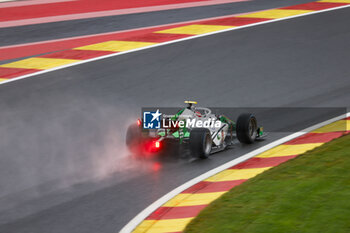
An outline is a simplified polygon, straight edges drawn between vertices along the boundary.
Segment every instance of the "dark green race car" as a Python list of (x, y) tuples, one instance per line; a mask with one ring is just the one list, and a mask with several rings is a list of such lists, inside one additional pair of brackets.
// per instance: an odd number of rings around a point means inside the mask
[(241, 143), (250, 144), (259, 139), (263, 138), (264, 136), (262, 127), (258, 127), (257, 121), (254, 115), (250, 113), (246, 113), (240, 114), (236, 122), (235, 122), (223, 115), (219, 115), (213, 114), (209, 108), (195, 106), (196, 101), (184, 101), (188, 105), (179, 111), (174, 116), (163, 118), (162, 125), (159, 129), (144, 129), (142, 120), (138, 120), (137, 124), (130, 125), (127, 131), (126, 138), (126, 144), (131, 152), (140, 155), (174, 151), (174, 146), (184, 148), (189, 151), (192, 156), (200, 158), (206, 158), (211, 154), (225, 149), (232, 145), (236, 137)]

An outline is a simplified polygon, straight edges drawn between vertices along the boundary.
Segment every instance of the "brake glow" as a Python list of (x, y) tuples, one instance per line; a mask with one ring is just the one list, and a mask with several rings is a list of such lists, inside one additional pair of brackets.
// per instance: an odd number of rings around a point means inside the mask
[(154, 146), (156, 147), (154, 148), (160, 148), (160, 142), (158, 141), (156, 141)]
[(146, 142), (145, 141), (144, 147), (146, 152), (151, 153), (159, 152), (161, 150), (162, 146), (161, 142), (157, 140), (150, 140)]
[(141, 126), (141, 122), (142, 123), (140, 119), (137, 120), (137, 125), (140, 126)]

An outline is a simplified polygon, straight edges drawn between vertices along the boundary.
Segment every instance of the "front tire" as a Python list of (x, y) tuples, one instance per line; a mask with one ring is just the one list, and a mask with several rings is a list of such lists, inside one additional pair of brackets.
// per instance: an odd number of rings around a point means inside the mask
[(191, 154), (195, 156), (203, 159), (207, 158), (210, 154), (212, 146), (212, 142), (211, 135), (209, 130), (205, 128), (193, 128), (190, 133), (190, 137), (189, 141)]
[(257, 136), (257, 121), (254, 115), (250, 113), (244, 113), (239, 116), (236, 123), (236, 131), (238, 140), (242, 143), (246, 144), (250, 144), (254, 142)]

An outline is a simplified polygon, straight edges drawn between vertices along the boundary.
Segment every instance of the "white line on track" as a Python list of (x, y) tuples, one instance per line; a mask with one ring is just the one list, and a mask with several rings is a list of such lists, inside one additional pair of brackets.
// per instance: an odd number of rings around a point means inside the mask
[(309, 132), (334, 122), (350, 116), (350, 112), (347, 113), (320, 123), (277, 140), (271, 143), (239, 157), (224, 164), (201, 175), (191, 180), (176, 188), (159, 199), (153, 203), (141, 212), (136, 216), (126, 225), (121, 229), (119, 233), (129, 233), (137, 227), (141, 222), (158, 208), (171, 199), (183, 191), (187, 189), (195, 184), (212, 176), (220, 172), (238, 164), (247, 160), (248, 159), (253, 157), (270, 149), (293, 139), (301, 136)]
[(307, 13), (283, 18), (275, 19), (267, 21), (251, 24), (243, 26), (236, 27), (223, 30), (204, 34), (198, 35), (171, 41), (161, 43), (149, 46), (131, 50), (112, 54), (99, 57), (81, 61), (79, 62), (66, 65), (50, 69), (45, 70), (30, 74), (25, 75), (4, 81), (0, 83), (1, 85), (19, 80), (46, 73), (66, 68), (79, 65), (86, 63), (95, 61), (111, 57), (123, 55), (129, 53), (135, 52), (143, 50), (162, 46), (176, 43), (197, 38), (203, 37), (207, 36), (221, 33), (255, 26), (276, 22), (300, 17), (305, 16), (331, 11), (345, 8), (350, 7), (350, 5), (345, 5), (338, 7), (317, 11)]

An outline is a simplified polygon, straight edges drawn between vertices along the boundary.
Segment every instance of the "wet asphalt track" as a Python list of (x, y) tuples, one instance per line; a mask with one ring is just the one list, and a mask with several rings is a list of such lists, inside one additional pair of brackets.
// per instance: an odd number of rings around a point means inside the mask
[[(138, 115), (141, 106), (179, 106), (184, 99), (194, 99), (207, 106), (244, 107), (338, 107), (350, 106), (350, 69), (349, 65), (350, 37), (350, 8), (228, 32), (114, 57), (53, 72), (0, 86), (0, 107), (1, 111), (0, 126), (0, 152), (1, 156), (0, 171), (2, 189), (16, 194), (1, 193), (0, 232), (43, 233), (89, 232), (115, 233), (140, 211), (172, 189), (198, 175), (288, 133), (272, 133), (267, 141), (251, 146), (239, 146), (204, 161), (168, 160), (156, 162), (128, 159), (122, 149), (124, 126)], [(71, 187), (62, 191), (43, 196), (58, 187)], [(91, 181), (95, 174), (106, 178), (98, 181)], [(291, 116), (290, 122), (302, 122), (305, 120)], [(107, 169), (115, 172), (110, 177), (104, 173)], [(279, 116), (270, 116), (270, 121), (278, 121)], [(39, 183), (44, 184), (36, 188), (29, 187)], [(37, 196), (37, 200), (25, 201)], [(83, 182), (86, 178), (91, 182)]]

